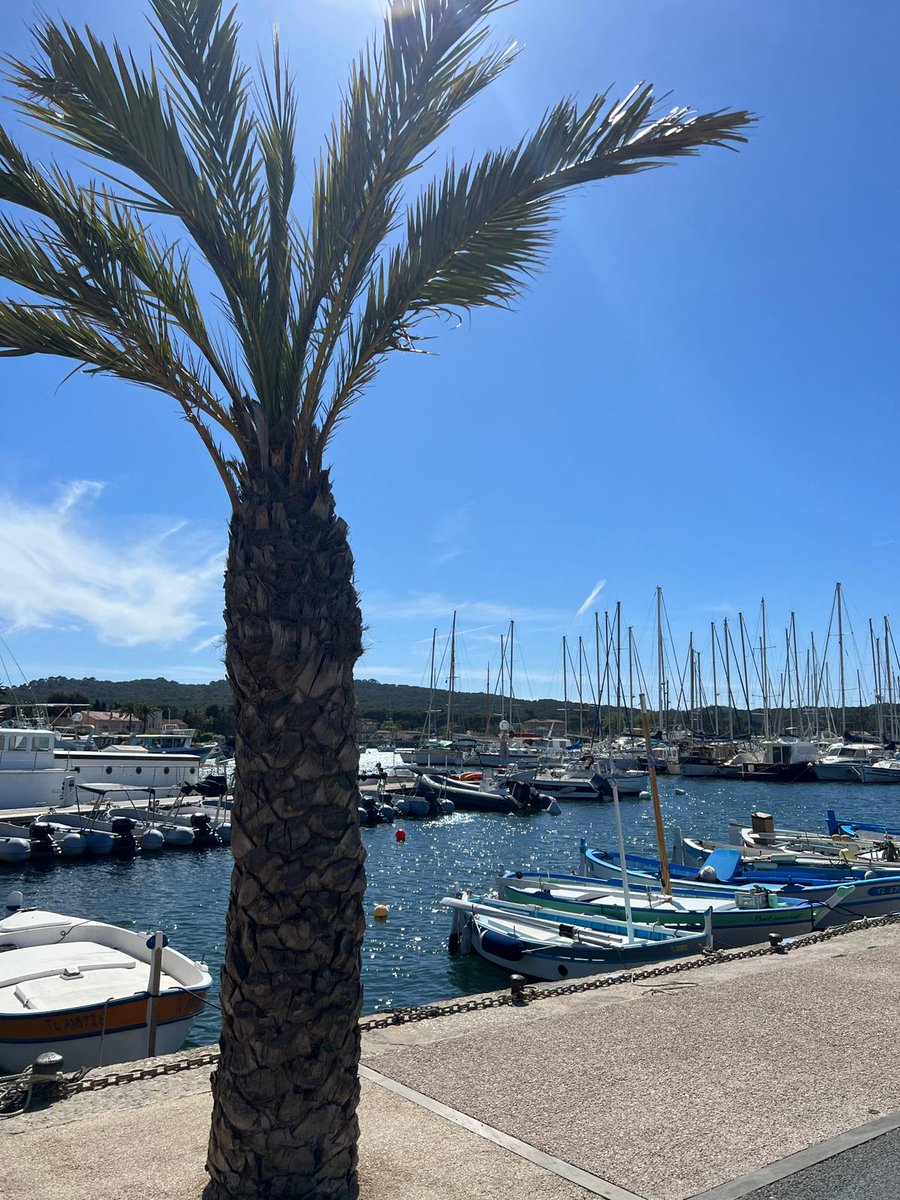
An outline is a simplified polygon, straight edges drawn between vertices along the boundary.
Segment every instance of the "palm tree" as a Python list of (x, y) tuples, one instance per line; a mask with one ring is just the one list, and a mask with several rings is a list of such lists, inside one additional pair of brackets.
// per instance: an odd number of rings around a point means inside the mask
[(133, 701), (129, 701), (128, 703), (121, 705), (119, 709), (120, 715), (128, 718), (128, 732), (131, 733), (134, 719), (140, 717), (140, 705)]
[[(26, 213), (0, 218), (0, 273), (21, 291), (0, 304), (0, 354), (57, 354), (84, 369), (144, 385), (172, 398), (204, 444), (231, 502), (230, 538), (225, 579), (226, 667), (235, 702), (237, 777), (233, 815), (233, 870), (222, 981), (223, 1024), (208, 1161), (209, 1197), (346, 1199), (357, 1194), (356, 1164), (363, 862), (357, 810), (353, 667), (361, 652), (361, 621), (346, 524), (336, 515), (326, 456), (332, 435), (391, 352), (418, 350), (430, 315), (508, 305), (545, 258), (561, 193), (584, 183), (647, 170), (675, 157), (744, 141), (747, 112), (660, 111), (649, 85), (639, 85), (623, 100), (561, 101), (514, 147), (446, 166), (414, 196), (411, 180), (453, 119), (511, 64), (518, 51), (489, 47), (485, 19), (507, 0), (403, 0), (388, 10), (380, 39), (357, 58), (315, 171), (308, 228), (294, 217), (296, 98), (276, 37), (271, 65), (254, 91), (237, 51), (238, 25), (218, 0), (150, 0), (157, 58), (151, 67), (65, 22), (42, 21), (34, 28), (35, 59), (7, 64), (22, 116), (102, 167), (97, 179), (80, 182), (60, 166), (33, 162), (8, 132), (0, 131), (0, 198)], [(221, 305), (212, 302), (191, 271), (201, 259)]]

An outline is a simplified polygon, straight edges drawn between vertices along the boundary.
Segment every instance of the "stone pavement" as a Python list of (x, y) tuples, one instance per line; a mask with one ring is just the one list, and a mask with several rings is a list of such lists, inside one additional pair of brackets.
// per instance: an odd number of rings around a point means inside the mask
[[(598, 1195), (611, 1200), (789, 1200), (858, 1200), (895, 1200), (900, 1193), (900, 1079), (892, 1064), (900, 1014), (900, 924), (862, 929), (784, 954), (772, 954), (612, 987), (364, 1032), (360, 1157), (363, 1200), (466, 1200), (523, 1194), (529, 1200), (577, 1200)], [(0, 1122), (0, 1195), (25, 1200), (116, 1198), (197, 1200), (203, 1188), (209, 1098), (208, 1067), (80, 1094), (46, 1108)]]

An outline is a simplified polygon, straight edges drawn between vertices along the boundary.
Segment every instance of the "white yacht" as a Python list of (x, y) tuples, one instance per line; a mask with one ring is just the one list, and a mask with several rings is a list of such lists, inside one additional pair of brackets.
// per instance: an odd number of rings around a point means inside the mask
[(884, 756), (884, 745), (872, 743), (851, 743), (837, 742), (828, 746), (824, 755), (813, 764), (810, 769), (816, 780), (834, 782), (859, 782), (859, 776), (855, 768), (864, 764), (872, 764)]
[[(73, 777), (77, 783), (114, 784), (144, 789), (153, 788), (160, 795), (173, 795), (181, 790), (182, 784), (196, 782), (199, 774), (199, 759), (195, 754), (152, 753), (140, 745), (117, 746), (102, 750), (78, 749), (57, 745), (54, 732), (49, 729), (24, 726), (0, 726), (0, 809), (10, 809), (51, 806), (72, 801), (63, 798), (66, 776)], [(71, 798), (75, 789), (68, 788), (67, 795)]]

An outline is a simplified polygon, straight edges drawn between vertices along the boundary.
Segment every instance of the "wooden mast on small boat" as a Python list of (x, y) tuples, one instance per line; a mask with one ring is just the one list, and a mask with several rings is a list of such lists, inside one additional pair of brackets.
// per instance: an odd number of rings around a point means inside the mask
[[(650, 783), (660, 860), (660, 870), (663, 892), (667, 895), (671, 895), (671, 885), (668, 864), (668, 854), (665, 839), (656, 773), (650, 738), (649, 722), (644, 694), (640, 693), (639, 699), (641, 710), (643, 731), (645, 742)], [(622, 860), (623, 879), (626, 873), (624, 856)]]

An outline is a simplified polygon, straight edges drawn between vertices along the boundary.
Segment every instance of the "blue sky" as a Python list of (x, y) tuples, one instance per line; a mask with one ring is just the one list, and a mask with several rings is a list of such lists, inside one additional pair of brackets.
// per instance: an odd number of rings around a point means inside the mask
[[(480, 313), (459, 327), (437, 327), (433, 356), (396, 357), (332, 443), (337, 504), (349, 523), (368, 634), (358, 675), (393, 682), (427, 683), (432, 628), (444, 639), (457, 608), (463, 686), (481, 686), (510, 618), (516, 619), (521, 695), (562, 694), (561, 636), (593, 638), (593, 614), (621, 602), (648, 675), (655, 658), (654, 589), (660, 583), (680, 658), (691, 629), (708, 654), (709, 622), (743, 613), (757, 638), (759, 597), (766, 596), (772, 640), (783, 646), (785, 624), (796, 611), (801, 647), (810, 628), (824, 638), (835, 580), (842, 580), (856, 642), (852, 665), (868, 676), (867, 620), (896, 612), (898, 317), (897, 165), (894, 150), (900, 10), (888, 0), (853, 6), (833, 0), (680, 0), (676, 3), (521, 0), (496, 18), (496, 40), (524, 43), (518, 63), (457, 125), (449, 144), (458, 156), (518, 139), (562, 93), (584, 98), (612, 83), (621, 95), (643, 78), (694, 109), (751, 108), (761, 120), (739, 155), (718, 150), (641, 177), (599, 185), (569, 199), (549, 265), (511, 313)], [(26, 675), (219, 679), (226, 500), (201, 444), (165, 399), (118, 383), (73, 377), (60, 359), (0, 361), (0, 632)], [(375, 25), (378, 6), (369, 0), (245, 0), (239, 7), (251, 58), (277, 19), (301, 92), (300, 180), (302, 189), (353, 52)], [(62, 0), (61, 12), (127, 44), (147, 44), (140, 2)], [(32, 0), (5, 0), (0, 27), (6, 52), (27, 55)], [(36, 158), (50, 153), (49, 140), (24, 130), (21, 140)]]

